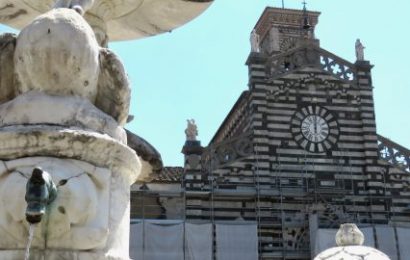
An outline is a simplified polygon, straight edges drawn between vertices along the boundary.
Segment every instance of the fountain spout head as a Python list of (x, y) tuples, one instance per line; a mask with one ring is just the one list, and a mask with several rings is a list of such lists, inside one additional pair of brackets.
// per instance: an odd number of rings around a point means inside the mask
[(34, 168), (31, 176), (26, 185), (26, 192), (25, 199), (27, 203), (26, 214), (26, 219), (29, 223), (34, 224), (41, 222), (43, 216), (46, 212), (47, 207), (56, 197), (57, 193), (57, 189), (49, 173), (43, 170), (39, 167)]

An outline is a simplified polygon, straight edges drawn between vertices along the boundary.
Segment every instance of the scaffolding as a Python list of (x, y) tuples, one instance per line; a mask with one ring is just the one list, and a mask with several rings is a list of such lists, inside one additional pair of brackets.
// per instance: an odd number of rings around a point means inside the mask
[[(212, 224), (212, 259), (217, 259), (217, 236), (216, 225), (223, 223), (256, 223), (257, 240), (259, 259), (310, 259), (309, 214), (315, 214), (319, 216), (317, 228), (334, 228), (342, 222), (354, 222), (363, 227), (375, 227), (381, 224), (399, 226), (406, 223), (403, 217), (409, 214), (399, 210), (391, 194), (395, 185), (389, 185), (395, 177), (397, 183), (402, 183), (401, 172), (388, 163), (384, 166), (386, 170), (379, 175), (376, 185), (380, 190), (374, 190), (368, 183), (371, 177), (357, 172), (358, 162), (352, 159), (349, 149), (341, 150), (339, 158), (332, 159), (335, 172), (328, 177), (317, 171), (321, 167), (316, 163), (317, 159), (306, 152), (293, 159), (282, 155), (280, 149), (276, 149), (276, 154), (271, 157), (269, 168), (259, 160), (264, 156), (259, 153), (258, 143), (253, 145), (254, 154), (218, 168), (211, 157), (206, 166), (198, 172), (185, 169), (179, 185), (180, 189), (171, 191), (156, 191), (147, 184), (134, 191), (138, 198), (133, 198), (134, 205), (131, 214), (133, 218), (142, 219), (180, 219), (183, 223), (184, 249), (186, 240), (185, 234), (187, 222)], [(201, 188), (188, 185), (197, 178), (184, 178), (190, 174), (205, 176)], [(166, 209), (166, 202), (171, 202), (181, 208), (172, 212)], [(375, 236), (376, 247), (378, 242)]]

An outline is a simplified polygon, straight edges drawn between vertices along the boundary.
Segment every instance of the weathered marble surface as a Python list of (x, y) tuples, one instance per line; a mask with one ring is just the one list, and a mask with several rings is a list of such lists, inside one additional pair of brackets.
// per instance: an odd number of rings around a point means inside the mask
[(109, 226), (108, 222), (109, 210), (110, 180), (111, 174), (108, 169), (96, 167), (85, 162), (42, 157), (33, 157), (14, 160), (0, 163), (0, 226), (3, 234), (0, 244), (0, 248), (24, 248), (26, 244), (28, 225), (25, 219), (25, 210), (26, 204), (24, 200), (26, 181), (30, 177), (33, 167), (40, 166), (50, 174), (54, 182), (58, 184), (61, 180), (67, 180), (66, 184), (58, 187), (56, 200), (52, 203), (47, 216), (39, 225), (36, 230), (32, 246), (39, 249), (50, 248), (58, 248), (86, 250), (104, 247), (108, 236)]
[(15, 71), (19, 85), (18, 83), (17, 93), (25, 93), (32, 90), (40, 91), (52, 95), (70, 96), (74, 95), (86, 98), (95, 103), (97, 92), (98, 76), (100, 72), (99, 63), (99, 53), (100, 49), (91, 28), (83, 20), (81, 16), (72, 10), (64, 9), (57, 9), (39, 16), (29, 25), (22, 30), (18, 36), (14, 57)]
[(14, 72), (14, 63), (13, 61), (14, 57), (14, 53), (16, 42), (16, 36), (13, 34), (7, 33), (5, 34), (0, 34), (0, 103), (10, 100), (15, 97), (14, 78), (15, 77)]
[(142, 169), (140, 174), (138, 178), (139, 181), (148, 182), (157, 177), (163, 167), (162, 159), (160, 153), (149, 143), (144, 139), (133, 133), (127, 130), (126, 129), (127, 139), (127, 143), (130, 148), (134, 149), (140, 158), (142, 165)]
[[(3, 126), (6, 133), (18, 129), (30, 129), (29, 126), (33, 126), (36, 132), (40, 129), (47, 129), (47, 125), (56, 129), (65, 128), (73, 131), (77, 130), (85, 132), (93, 132), (110, 137), (122, 144), (127, 145), (137, 153), (141, 163), (141, 171), (138, 177), (138, 181), (148, 181), (156, 176), (154, 175), (163, 168), (161, 157), (158, 151), (142, 138), (126, 130), (122, 127), (111, 117), (101, 111), (87, 100), (79, 97), (73, 97), (53, 96), (31, 91), (19, 96), (12, 100), (0, 105), (0, 134)], [(39, 111), (47, 111), (47, 113), (39, 113)]]
[(82, 15), (91, 8), (94, 3), (94, 0), (57, 0), (54, 6), (54, 8), (71, 8), (78, 12), (78, 13)]
[(62, 158), (69, 158), (76, 159), (88, 162), (99, 167), (108, 168), (116, 172), (120, 172), (127, 176), (130, 185), (137, 180), (141, 166), (140, 162), (133, 150), (108, 136), (98, 133), (81, 130), (68, 129), (64, 127), (45, 125), (38, 125), (34, 126), (11, 126), (0, 128), (0, 158), (7, 160), (11, 160), (17, 158), (37, 156), (48, 156)]
[(345, 247), (336, 247), (329, 249), (315, 257), (314, 260), (339, 260), (343, 259), (350, 260), (390, 260), (390, 258), (386, 255), (377, 249), (365, 246), (347, 246)]
[(12, 100), (0, 105), (0, 127), (24, 125), (54, 125), (65, 126), (68, 128), (94, 131), (102, 134), (106, 134), (123, 144), (127, 144), (127, 137), (124, 129), (111, 117), (100, 110), (92, 104), (89, 100), (78, 97), (70, 96), (52, 96), (37, 92), (32, 91), (18, 96)]
[(128, 79), (122, 64), (116, 55), (107, 49), (101, 48), (98, 44), (91, 28), (81, 15), (71, 9), (59, 8), (48, 12), (38, 17), (21, 31), (17, 39), (12, 34), (0, 37), (0, 46), (4, 46), (0, 55), (0, 61), (10, 67), (5, 70), (0, 70), (0, 90), (0, 101), (5, 102), (18, 95), (33, 91), (44, 93), (48, 95), (69, 96), (77, 96), (88, 100), (105, 113), (112, 116), (122, 127), (127, 121), (130, 99), (130, 89)]
[[(34, 168), (40, 167), (49, 173), (54, 182), (58, 184), (56, 197), (50, 205), (35, 231), (30, 259), (114, 259), (129, 260), (129, 243), (130, 187), (135, 181), (148, 177), (161, 163), (159, 154), (147, 142), (138, 142), (144, 160), (140, 160), (134, 150), (127, 145), (127, 136), (123, 126), (127, 121), (130, 99), (130, 91), (128, 79), (122, 64), (115, 54), (99, 45), (92, 29), (80, 14), (71, 9), (57, 8), (39, 16), (22, 30), (18, 37), (9, 33), (0, 37), (0, 259), (21, 259), (27, 241), (28, 231), (25, 196), (27, 181)], [(9, 21), (20, 16), (4, 16), (4, 12), (12, 11), (19, 5), (31, 5), (39, 6), (46, 2), (28, 0), (8, 2), (0, 0), (0, 21)], [(56, 4), (67, 4), (71, 0), (63, 0)], [(19, 14), (29, 14), (23, 10)], [(79, 3), (83, 0), (76, 0), (72, 2)], [(112, 11), (118, 11), (114, 5)], [(127, 2), (120, 2), (126, 6)]]
[(60, 250), (75, 251), (90, 250), (98, 255), (103, 253), (107, 255), (107, 259), (111, 256), (121, 259), (128, 259), (129, 207), (129, 196), (130, 179), (122, 172), (105, 168), (98, 167), (83, 161), (67, 159), (60, 159), (49, 157), (33, 157), (0, 162), (0, 238), (0, 259), (18, 259), (15, 254), (10, 258), (5, 257), (10, 249), (24, 249), (26, 243), (28, 231), (28, 225), (25, 219), (25, 210), (26, 204), (24, 200), (26, 182), (33, 168), (39, 166), (50, 173), (54, 182), (58, 184), (63, 180), (67, 180), (66, 184), (58, 186), (57, 198), (50, 206), (47, 215), (36, 229), (35, 235), (32, 246), (34, 250), (32, 254), (36, 257), (35, 249)]
[[(111, 40), (127, 40), (141, 38), (167, 32), (183, 25), (196, 17), (209, 7), (213, 0), (206, 1), (200, 0), (95, 0), (93, 5), (89, 11), (84, 15), (94, 29), (93, 18), (89, 19), (89, 17), (97, 17), (106, 24), (106, 33)], [(8, 25), (17, 29), (21, 29), (39, 15), (50, 10), (54, 5), (54, 0), (0, 0), (0, 21)]]
[(355, 224), (351, 223), (341, 224), (341, 225), (335, 237), (336, 242), (338, 246), (326, 250), (315, 257), (314, 260), (339, 260), (343, 259), (356, 260), (389, 260), (390, 258), (382, 252), (374, 248), (363, 245), (365, 238), (362, 232), (358, 228)]

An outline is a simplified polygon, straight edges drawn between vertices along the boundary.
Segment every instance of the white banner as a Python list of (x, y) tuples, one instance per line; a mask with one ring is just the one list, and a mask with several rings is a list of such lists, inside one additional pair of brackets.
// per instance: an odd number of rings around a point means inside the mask
[(390, 257), (391, 260), (398, 260), (397, 253), (396, 240), (393, 227), (385, 226), (376, 226), (376, 232), (378, 244), (378, 249)]
[(258, 245), (257, 224), (216, 224), (216, 252), (217, 260), (253, 260), (258, 259)]
[(143, 258), (143, 226), (142, 222), (131, 222), (130, 229), (130, 250), (129, 248), (130, 254), (130, 258), (134, 260), (142, 260)]
[(175, 224), (167, 224), (149, 223), (145, 222), (144, 243), (144, 260), (180, 260), (184, 258), (183, 247), (183, 223)]
[(185, 223), (185, 236), (186, 241), (185, 260), (212, 260), (212, 224), (195, 224)]

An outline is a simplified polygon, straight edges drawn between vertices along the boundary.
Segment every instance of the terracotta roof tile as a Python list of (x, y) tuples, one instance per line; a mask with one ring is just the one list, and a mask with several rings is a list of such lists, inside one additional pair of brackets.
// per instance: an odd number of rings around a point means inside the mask
[(152, 182), (171, 183), (179, 183), (181, 180), (182, 175), (184, 171), (184, 168), (182, 167), (164, 167), (160, 173), (152, 180)]

